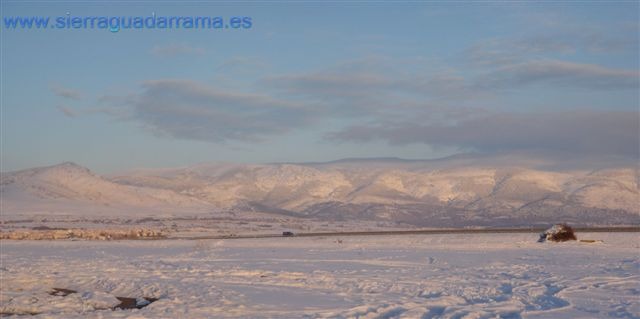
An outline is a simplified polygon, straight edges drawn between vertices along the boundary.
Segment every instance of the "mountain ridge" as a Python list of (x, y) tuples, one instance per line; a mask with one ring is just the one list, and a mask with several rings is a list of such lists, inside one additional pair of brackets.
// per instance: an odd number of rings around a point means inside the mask
[(259, 211), (269, 214), (336, 220), (356, 219), (399, 221), (420, 225), (432, 223), (461, 226), (503, 223), (507, 224), (541, 222), (546, 219), (579, 221), (594, 224), (633, 224), (639, 221), (640, 193), (638, 189), (638, 169), (632, 166), (587, 170), (550, 171), (524, 166), (489, 165), (485, 160), (463, 165), (400, 160), (404, 165), (392, 165), (397, 159), (385, 158), (385, 165), (364, 165), (362, 160), (354, 159), (316, 164), (235, 164), (231, 163), (201, 164), (187, 167), (143, 170), (118, 175), (100, 176), (75, 163), (67, 162), (52, 166), (2, 173), (1, 192), (5, 215), (45, 212), (53, 207), (55, 211), (77, 214), (98, 209), (106, 214), (114, 212), (104, 207), (117, 207), (120, 214), (168, 214), (175, 216), (190, 213), (213, 213), (217, 211)]

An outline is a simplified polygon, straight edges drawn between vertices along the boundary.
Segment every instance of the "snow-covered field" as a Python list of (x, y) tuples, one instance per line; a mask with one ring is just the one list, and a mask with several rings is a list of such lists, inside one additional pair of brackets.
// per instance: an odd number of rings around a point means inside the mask
[[(537, 234), (506, 234), (309, 237), (212, 240), (72, 241), (1, 241), (1, 258), (0, 313), (31, 313), (40, 318), (317, 318), (640, 318), (640, 235), (636, 233), (578, 233), (579, 239), (595, 239), (603, 242), (536, 243)], [(119, 303), (115, 297), (152, 297), (158, 300), (139, 310), (110, 310)], [(52, 288), (63, 288), (78, 291), (66, 296), (49, 295)]]

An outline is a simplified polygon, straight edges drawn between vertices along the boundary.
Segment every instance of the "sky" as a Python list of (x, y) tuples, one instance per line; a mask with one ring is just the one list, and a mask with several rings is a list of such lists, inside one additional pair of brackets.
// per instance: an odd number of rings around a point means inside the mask
[(18, 16), (178, 16), (251, 17), (251, 28), (207, 30), (189, 29), (123, 29), (116, 33), (105, 29), (21, 30), (1, 27), (1, 171), (9, 171), (70, 161), (104, 173), (143, 167), (173, 167), (205, 162), (231, 162), (250, 163), (323, 161), (357, 157), (437, 158), (458, 153), (526, 152), (539, 153), (565, 152), (582, 157), (612, 156), (637, 160), (639, 151), (639, 2), (389, 2), (203, 2), (5, 1), (1, 5), (3, 18)]

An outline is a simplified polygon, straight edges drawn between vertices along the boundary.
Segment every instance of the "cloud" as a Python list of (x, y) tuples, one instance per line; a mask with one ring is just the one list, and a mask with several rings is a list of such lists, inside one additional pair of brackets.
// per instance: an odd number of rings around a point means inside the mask
[(607, 154), (638, 157), (640, 141), (640, 116), (639, 112), (610, 111), (583, 111), (538, 113), (497, 113), (484, 115), (450, 124), (422, 124), (419, 120), (408, 122), (392, 122), (353, 126), (329, 135), (327, 139), (340, 141), (361, 142), (383, 140), (393, 145), (420, 143), (435, 146), (456, 146), (462, 149), (490, 152), (495, 151), (524, 150), (547, 150), (575, 152), (581, 154)]
[(181, 55), (201, 55), (205, 53), (205, 50), (202, 48), (189, 45), (185, 44), (171, 43), (173, 44), (157, 45), (150, 49), (151, 54), (161, 57), (173, 57)]
[(75, 100), (79, 100), (82, 98), (82, 94), (77, 90), (63, 87), (63, 86), (56, 84), (55, 84), (51, 86), (51, 89), (56, 96), (62, 97), (68, 99)]
[(269, 77), (263, 82), (270, 87), (292, 97), (315, 101), (324, 105), (324, 110), (337, 115), (345, 115), (349, 114), (359, 116), (364, 112), (369, 113), (385, 107), (384, 102), (388, 101), (396, 93), (392, 91), (394, 80), (383, 74), (372, 72), (344, 72), (324, 71), (319, 73), (301, 74), (293, 74)]
[(638, 70), (616, 69), (599, 65), (549, 59), (531, 60), (517, 63), (504, 61), (504, 65), (495, 65), (477, 70), (460, 70), (453, 68), (431, 68), (419, 64), (403, 66), (397, 61), (385, 59), (366, 59), (311, 72), (270, 76), (259, 82), (264, 86), (280, 92), (287, 96), (312, 101), (323, 106), (323, 110), (338, 116), (358, 117), (367, 119), (392, 116), (414, 116), (429, 113), (447, 116), (448, 113), (457, 113), (470, 105), (482, 105), (484, 101), (490, 100), (497, 95), (507, 96), (506, 89), (548, 90), (571, 89), (608, 91), (613, 90), (634, 90), (640, 85)]
[(403, 66), (398, 61), (382, 58), (363, 58), (312, 72), (275, 75), (264, 78), (260, 84), (286, 96), (307, 101), (313, 101), (326, 112), (339, 117), (357, 117), (362, 118), (396, 116), (433, 112), (436, 107), (440, 113), (456, 112), (458, 108), (450, 105), (466, 99), (483, 97), (484, 93), (476, 90), (470, 81), (452, 69), (441, 69), (430, 70), (420, 65)]
[(268, 64), (257, 58), (245, 57), (239, 56), (235, 56), (221, 63), (216, 69), (216, 71), (243, 70), (241, 71), (254, 70), (258, 70), (266, 68)]
[(73, 108), (63, 105), (59, 105), (55, 107), (66, 116), (72, 118), (88, 115), (99, 114), (103, 114), (111, 116), (115, 118), (122, 119), (126, 119), (130, 117), (129, 111), (125, 108), (117, 107), (93, 107), (77, 108)]
[(637, 55), (640, 45), (637, 28), (623, 28), (605, 33), (599, 30), (586, 30), (582, 27), (578, 28), (565, 26), (561, 27), (555, 27), (545, 33), (535, 34), (518, 37), (502, 37), (485, 39), (472, 45), (464, 51), (465, 58), (476, 66), (501, 66), (507, 64), (519, 63), (534, 59), (540, 59), (561, 56), (565, 57), (577, 54), (601, 55), (605, 54), (612, 55), (628, 54)]
[(327, 120), (347, 121), (380, 118), (404, 118), (408, 114), (412, 115), (432, 112), (437, 109), (438, 116), (456, 116), (460, 109), (431, 105), (421, 99), (410, 97), (416, 94), (423, 95), (423, 89), (416, 87), (401, 88), (400, 80), (381, 73), (355, 71), (343, 73), (294, 74), (267, 78), (260, 83), (268, 83), (262, 93), (251, 93), (230, 90), (190, 80), (170, 79), (150, 80), (143, 83), (139, 92), (121, 96), (106, 95), (99, 98), (100, 112), (106, 113), (123, 120), (134, 121), (157, 134), (174, 138), (221, 143), (232, 141), (257, 142), (288, 133), (292, 130), (306, 128)]
[(144, 126), (159, 134), (182, 139), (188, 139), (212, 142), (225, 142), (230, 140), (249, 141), (253, 142), (263, 140), (266, 136), (284, 133), (307, 124), (311, 118), (311, 108), (287, 100), (277, 99), (267, 95), (229, 91), (187, 80), (152, 80), (143, 83), (143, 92), (136, 96), (132, 105), (131, 119), (141, 122)]
[(58, 105), (57, 108), (58, 110), (68, 117), (73, 118), (77, 116), (77, 114), (74, 110), (69, 107), (61, 105)]
[(507, 150), (567, 150), (586, 153), (608, 153), (626, 155), (638, 153), (638, 112), (610, 112), (590, 110), (562, 111), (563, 105), (553, 105), (559, 112), (508, 113), (496, 110), (510, 105), (490, 106), (491, 94), (503, 90), (501, 96), (509, 96), (508, 88), (529, 89), (531, 93), (560, 91), (567, 87), (603, 91), (603, 96), (612, 96), (612, 89), (633, 89), (638, 83), (638, 72), (558, 60), (534, 60), (494, 67), (483, 73), (466, 72), (464, 76), (456, 69), (430, 68), (419, 65), (402, 64), (397, 61), (382, 58), (353, 61), (310, 72), (282, 74), (267, 76), (243, 91), (184, 79), (162, 79), (146, 81), (132, 93), (120, 96), (104, 96), (99, 100), (101, 112), (125, 120), (132, 121), (159, 135), (180, 139), (219, 143), (264, 141), (288, 134), (295, 130), (331, 130), (328, 140), (345, 142), (386, 141), (393, 145), (422, 143), (430, 146), (488, 151)]
[(539, 36), (522, 39), (489, 39), (473, 45), (466, 49), (464, 53), (467, 59), (477, 66), (497, 66), (508, 64), (522, 62), (531, 59), (538, 59), (546, 56), (559, 55), (570, 55), (578, 52), (597, 53), (618, 53), (628, 51), (637, 51), (638, 44), (637, 42), (620, 39), (615, 39), (592, 35), (588, 36), (582, 35), (582, 41), (578, 43), (563, 39), (557, 36), (552, 37), (548, 36)]
[(472, 45), (463, 52), (463, 58), (468, 68), (474, 70), (479, 75), (472, 80), (479, 90), (493, 90), (537, 85), (594, 90), (608, 90), (635, 89), (640, 85), (638, 69), (622, 69), (612, 68), (602, 65), (575, 62), (574, 57), (597, 57), (600, 61), (604, 55), (610, 59), (637, 57), (640, 44), (637, 28), (631, 31), (619, 28), (605, 33), (595, 28), (578, 28), (561, 23), (544, 33), (507, 38), (495, 38), (485, 39)]
[(477, 84), (484, 88), (493, 88), (516, 87), (537, 84), (552, 87), (560, 86), (587, 89), (607, 90), (614, 89), (636, 89), (640, 84), (639, 80), (640, 74), (637, 70), (615, 69), (592, 64), (586, 64), (555, 60), (534, 60), (521, 63), (508, 65), (498, 68), (493, 71), (478, 78)]

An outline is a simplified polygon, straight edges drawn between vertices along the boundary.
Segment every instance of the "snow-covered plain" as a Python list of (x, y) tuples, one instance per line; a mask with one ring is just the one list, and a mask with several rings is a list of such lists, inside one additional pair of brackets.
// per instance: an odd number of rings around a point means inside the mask
[[(636, 233), (578, 233), (579, 239), (595, 239), (603, 242), (537, 243), (538, 234), (502, 234), (306, 237), (251, 239), (201, 240), (84, 241), (1, 241), (1, 260), (0, 313), (35, 313), (39, 318), (305, 318), (640, 318), (640, 235)], [(160, 298), (148, 306), (138, 310), (109, 310), (119, 303), (115, 296)], [(53, 287), (78, 291), (63, 297), (48, 295)]]

